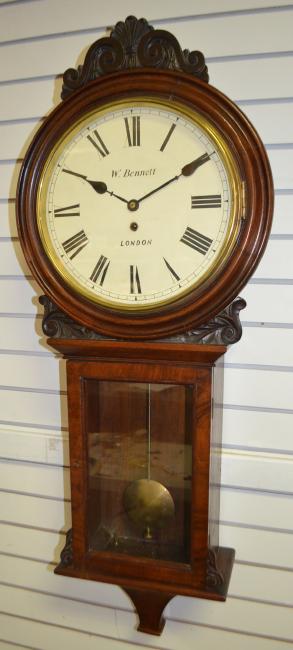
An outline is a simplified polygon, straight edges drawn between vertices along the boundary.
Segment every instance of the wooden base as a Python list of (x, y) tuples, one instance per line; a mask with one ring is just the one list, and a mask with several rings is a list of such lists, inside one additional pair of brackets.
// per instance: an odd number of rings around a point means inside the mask
[(139, 623), (137, 630), (145, 633), (160, 636), (165, 625), (165, 619), (163, 615), (163, 611), (168, 603), (174, 596), (174, 594), (168, 594), (152, 591), (134, 589), (124, 588), (122, 589), (127, 593), (134, 605), (139, 618)]
[[(165, 625), (163, 611), (170, 600), (177, 595), (181, 595), (220, 601), (225, 601), (228, 589), (233, 566), (235, 553), (234, 549), (219, 547), (216, 552), (212, 551), (212, 559), (208, 563), (205, 585), (196, 587), (177, 585), (165, 585), (161, 583), (144, 586), (144, 581), (137, 578), (126, 578), (122, 576), (118, 580), (115, 576), (115, 584), (119, 584), (128, 595), (134, 604), (139, 620), (138, 630), (149, 634), (160, 635)], [(55, 574), (110, 583), (112, 582), (111, 577), (78, 568), (70, 564), (66, 565), (61, 562), (55, 569)]]

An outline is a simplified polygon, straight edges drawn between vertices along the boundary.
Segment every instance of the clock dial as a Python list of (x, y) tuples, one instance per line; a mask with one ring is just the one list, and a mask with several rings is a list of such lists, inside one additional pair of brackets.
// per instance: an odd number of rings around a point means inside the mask
[(130, 102), (111, 104), (86, 116), (57, 144), (43, 172), (38, 198), (38, 228), (47, 253), (58, 272), (69, 285), (93, 301), (119, 309), (147, 309), (179, 299), (217, 273), (233, 246), (239, 229), (239, 211), (235, 208), (239, 197), (239, 181), (235, 165), (220, 134), (198, 114), (188, 112), (178, 105), (135, 99)]

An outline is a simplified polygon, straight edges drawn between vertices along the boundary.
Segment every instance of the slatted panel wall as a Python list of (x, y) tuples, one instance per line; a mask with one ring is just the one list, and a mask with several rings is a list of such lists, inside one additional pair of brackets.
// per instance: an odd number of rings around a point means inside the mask
[[(16, 647), (46, 650), (69, 647), (73, 650), (129, 650), (134, 647), (161, 648), (167, 650), (224, 648), (228, 650), (272, 650), (292, 648), (293, 564), (293, 460), (293, 252), (293, 87), (292, 64), (293, 4), (267, 0), (193, 0), (133, 1), (98, 3), (94, 0), (10, 0), (0, 0), (0, 351), (0, 650)], [(41, 119), (59, 100), (62, 70), (81, 61), (90, 42), (104, 34), (107, 27), (131, 13), (146, 16), (154, 25), (174, 32), (184, 48), (202, 49), (207, 58), (212, 82), (239, 104), (260, 132), (270, 156), (276, 188), (275, 220), (267, 252), (243, 294), (247, 300), (242, 341), (227, 353), (225, 379), (224, 441), (221, 501), (221, 543), (238, 549), (228, 600), (223, 604), (178, 597), (167, 608), (168, 621), (162, 637), (158, 639), (135, 632), (135, 616), (126, 595), (117, 587), (53, 576), (53, 570), (70, 524), (70, 498), (65, 380), (63, 362), (54, 358), (41, 335), (40, 311), (37, 300), (38, 288), (31, 279), (17, 240), (14, 207), (16, 181), (21, 157)]]

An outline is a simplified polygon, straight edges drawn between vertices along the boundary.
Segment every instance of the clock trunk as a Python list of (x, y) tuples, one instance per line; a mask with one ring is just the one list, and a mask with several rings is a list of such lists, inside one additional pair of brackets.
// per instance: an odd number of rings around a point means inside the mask
[(56, 572), (72, 576), (115, 583), (123, 587), (135, 603), (140, 620), (140, 629), (156, 634), (161, 632), (163, 623), (162, 612), (167, 602), (178, 594), (225, 600), (234, 556), (234, 550), (218, 547), (218, 498), (220, 475), (220, 405), (214, 405), (213, 393), (221, 391), (221, 369), (215, 364), (225, 351), (225, 346), (181, 345), (177, 343), (149, 344), (79, 341), (78, 351), (74, 341), (50, 340), (51, 344), (67, 356), (68, 396), (72, 501), (72, 532)]

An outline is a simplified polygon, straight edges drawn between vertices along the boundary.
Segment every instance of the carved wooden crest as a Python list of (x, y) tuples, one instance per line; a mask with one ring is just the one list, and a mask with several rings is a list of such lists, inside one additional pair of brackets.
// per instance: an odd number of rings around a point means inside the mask
[(63, 78), (62, 99), (66, 98), (76, 90), (100, 76), (127, 69), (142, 67), (149, 67), (163, 69), (180, 70), (193, 75), (207, 82), (209, 78), (204, 56), (201, 52), (197, 51), (182, 50), (176, 38), (169, 31), (155, 29), (143, 18), (138, 19), (131, 15), (123, 22), (118, 22), (109, 36), (96, 40), (89, 49), (85, 58), (84, 64), (76, 69), (72, 68), (65, 71)]

